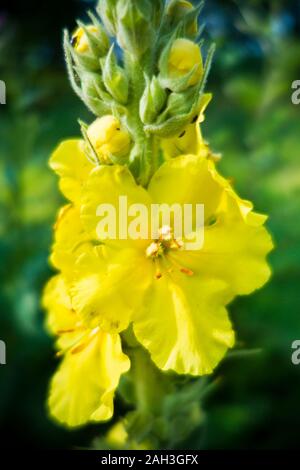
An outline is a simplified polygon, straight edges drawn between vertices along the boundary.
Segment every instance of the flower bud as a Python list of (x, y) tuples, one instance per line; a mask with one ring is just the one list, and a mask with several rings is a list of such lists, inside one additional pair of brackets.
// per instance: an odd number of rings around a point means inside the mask
[(186, 0), (174, 0), (170, 2), (167, 10), (167, 14), (169, 18), (171, 30), (175, 28), (178, 23), (182, 20), (184, 20), (187, 34), (191, 36), (196, 36), (198, 29), (198, 24), (197, 19), (198, 13), (194, 7), (192, 3)]
[(194, 72), (190, 78), (188, 82), (188, 86), (192, 86), (197, 84), (201, 79), (203, 75), (203, 63), (200, 48), (197, 44), (187, 39), (183, 38), (177, 38), (174, 42), (170, 50), (168, 61), (168, 73), (171, 78), (178, 78), (186, 76), (188, 74), (195, 68)]
[(80, 73), (81, 83), (81, 87), (83, 92), (85, 96), (89, 96), (93, 98), (99, 98), (98, 89), (102, 87), (103, 85), (102, 80), (99, 74), (86, 72), (81, 74)]
[(88, 54), (97, 58), (103, 56), (107, 51), (109, 47), (109, 41), (107, 36), (105, 32), (101, 26), (97, 24), (93, 24), (85, 25), (79, 23), (80, 25), (77, 29), (72, 36), (71, 43), (75, 51), (79, 54)]
[(169, 40), (162, 52), (159, 61), (159, 71), (160, 69), (159, 79), (162, 86), (176, 92), (180, 92), (185, 90), (189, 87), (200, 83), (204, 73), (202, 58), (200, 48), (197, 44), (185, 38), (176, 38), (176, 32)]
[(110, 35), (113, 36), (116, 34), (116, 22), (115, 18), (116, 14), (116, 8), (117, 0), (99, 0), (98, 6), (97, 7), (97, 11), (105, 27)]
[(124, 70), (119, 66), (118, 66), (116, 58), (113, 52), (114, 45), (112, 46), (106, 58), (103, 62), (103, 81), (106, 88), (113, 98), (118, 102), (122, 104), (126, 104), (128, 99), (128, 94), (129, 86), (127, 77)]
[(190, 88), (185, 91), (180, 93), (173, 92), (169, 96), (165, 113), (165, 115), (170, 116), (182, 115), (188, 113), (198, 98), (197, 94), (195, 97), (195, 92), (193, 88)]
[(81, 81), (82, 98), (85, 103), (88, 107), (95, 115), (100, 116), (107, 114), (110, 110), (109, 106), (105, 103), (99, 93), (103, 86), (102, 80), (99, 74), (86, 72), (82, 74)]
[(192, 3), (186, 0), (171, 0), (171, 1), (168, 6), (167, 11), (167, 15), (171, 16), (176, 19), (179, 20), (188, 12), (194, 9), (194, 7)]
[[(184, 93), (180, 93), (185, 82), (186, 78), (182, 81), (171, 81), (171, 84), (180, 91), (170, 95), (167, 109), (159, 116), (155, 123), (148, 124), (144, 126), (144, 131), (149, 135), (153, 134), (160, 137), (166, 138), (171, 137), (183, 131), (185, 127), (194, 116), (199, 113), (205, 99), (204, 88), (211, 64), (215, 49), (215, 45), (212, 45), (208, 52), (203, 71), (203, 75), (200, 81), (198, 81), (197, 85), (189, 88)], [(166, 49), (162, 54), (162, 59), (160, 65), (164, 66), (166, 57), (168, 53), (168, 44)], [(160, 77), (160, 82), (170, 82), (169, 78)], [(180, 107), (181, 113), (175, 112), (173, 115), (173, 112), (177, 106)]]
[(140, 115), (142, 122), (146, 124), (154, 121), (165, 104), (167, 95), (165, 90), (161, 86), (158, 79), (154, 76), (151, 81), (146, 76), (146, 87), (143, 95), (140, 101)]
[[(78, 27), (72, 36), (71, 43), (74, 48), (75, 51), (79, 53), (83, 53), (90, 52), (90, 48), (88, 40), (86, 35), (82, 27)], [(95, 33), (97, 32), (97, 28), (93, 25), (90, 25), (86, 27), (91, 33)]]
[(122, 129), (121, 130), (120, 122), (112, 115), (107, 115), (95, 120), (87, 129), (87, 136), (89, 140), (100, 160), (107, 163), (111, 162), (113, 157), (124, 157), (129, 153), (131, 141), (128, 132)]
[(206, 157), (212, 154), (207, 144), (204, 140), (201, 132), (200, 125), (204, 120), (204, 114), (207, 107), (212, 98), (212, 94), (204, 94), (201, 99), (198, 110), (185, 127), (176, 135), (170, 138), (161, 139), (161, 144), (164, 155), (167, 159), (172, 158), (187, 153), (197, 154), (197, 155)]
[(153, 35), (153, 31), (151, 24), (152, 9), (151, 4), (148, 0), (118, 0), (116, 8), (117, 22), (117, 39), (120, 46), (125, 50), (138, 57), (141, 56), (150, 47)]

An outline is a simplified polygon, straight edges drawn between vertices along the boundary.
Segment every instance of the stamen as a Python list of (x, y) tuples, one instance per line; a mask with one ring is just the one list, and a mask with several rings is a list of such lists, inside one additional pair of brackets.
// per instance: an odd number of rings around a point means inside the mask
[[(57, 352), (55, 356), (58, 358), (70, 351), (72, 355), (80, 352), (86, 348), (90, 342), (93, 337), (99, 332), (100, 329), (101, 328), (97, 327), (92, 330), (85, 330), (83, 334), (78, 338), (74, 342), (74, 343), (65, 349)], [(70, 333), (83, 329), (81, 322), (78, 322), (75, 327), (74, 329), (64, 330), (59, 330), (63, 333), (62, 334), (66, 333)]]
[(170, 227), (166, 225), (159, 230), (159, 240), (166, 241), (171, 241), (173, 238), (172, 231)]
[(191, 277), (192, 276), (194, 275), (194, 272), (191, 270), (187, 268), (181, 268), (180, 271), (185, 274)]
[(55, 334), (60, 336), (61, 335), (75, 332), (76, 330), (76, 328), (71, 328), (73, 329), (69, 328), (71, 329), (59, 330), (58, 330)]
[(154, 242), (150, 244), (148, 248), (147, 246), (146, 252), (146, 256), (149, 258), (158, 256), (159, 250), (159, 243), (155, 242)]
[[(81, 321), (77, 321), (73, 328), (65, 329), (63, 329), (57, 330), (55, 334), (59, 336), (66, 334), (73, 333), (83, 328), (82, 326), (82, 322)], [(72, 314), (73, 313), (76, 313), (74, 309), (71, 309)]]
[(71, 350), (71, 354), (73, 355), (81, 352), (88, 346), (89, 342), (90, 341), (86, 341), (79, 344), (79, 345), (72, 349)]
[(100, 329), (101, 328), (97, 327), (95, 328), (89, 332), (88, 338), (77, 346), (75, 346), (72, 350), (71, 348), (71, 353), (72, 355), (75, 354), (82, 352), (89, 344), (91, 339), (96, 335), (97, 335)]
[(160, 267), (160, 264), (158, 260), (159, 259), (155, 259), (156, 268), (155, 279), (159, 280), (160, 278), (161, 280), (162, 274)]
[[(184, 244), (181, 239), (175, 239), (170, 226), (164, 225), (159, 229), (158, 236), (159, 238), (151, 243), (146, 250), (146, 256), (151, 259), (155, 262), (156, 268), (154, 278), (157, 280), (161, 279), (163, 275), (173, 272), (173, 268), (171, 267), (163, 271), (160, 264), (167, 260), (168, 256), (168, 252), (171, 252), (173, 250), (179, 250), (183, 248)], [(194, 274), (191, 270), (178, 265), (179, 270), (184, 273), (190, 276)]]
[(191, 277), (194, 275), (194, 272), (190, 269), (180, 265), (179, 263), (172, 258), (172, 263), (179, 269), (181, 273), (185, 274)]
[(178, 249), (178, 250), (183, 248), (184, 244), (182, 240), (177, 239), (173, 239), (170, 245), (170, 248), (173, 249)]

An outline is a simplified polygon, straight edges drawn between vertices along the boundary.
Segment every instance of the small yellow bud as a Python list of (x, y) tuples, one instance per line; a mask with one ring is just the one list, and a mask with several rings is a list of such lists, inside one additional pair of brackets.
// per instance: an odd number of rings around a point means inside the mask
[(192, 70), (195, 65), (198, 65), (198, 68), (195, 73), (191, 78), (189, 82), (189, 86), (195, 85), (201, 78), (203, 74), (203, 63), (200, 49), (198, 45), (191, 41), (184, 38), (180, 38), (175, 40), (171, 48), (168, 63), (169, 73), (172, 78), (178, 78), (187, 74)]
[[(74, 47), (75, 51), (79, 53), (83, 53), (90, 52), (90, 47), (86, 34), (81, 26), (74, 33), (72, 37), (72, 46)], [(96, 33), (98, 32), (98, 28), (96, 26), (92, 25), (88, 25), (87, 27), (88, 31), (92, 33)]]
[(123, 157), (129, 153), (131, 140), (128, 132), (121, 129), (120, 122), (113, 115), (107, 115), (97, 119), (91, 124), (87, 130), (87, 135), (90, 141), (100, 159), (102, 158), (104, 161), (109, 162), (111, 155), (118, 157)]

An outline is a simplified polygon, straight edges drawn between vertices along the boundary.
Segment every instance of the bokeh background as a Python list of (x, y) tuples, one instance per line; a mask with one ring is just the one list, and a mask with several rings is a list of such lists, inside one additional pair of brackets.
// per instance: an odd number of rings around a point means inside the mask
[[(238, 333), (239, 345), (255, 352), (244, 356), (234, 355), (224, 361), (217, 371), (218, 384), (205, 401), (203, 426), (177, 446), (183, 448), (206, 449), (276, 449), (297, 447), (300, 422), (300, 367), (291, 363), (291, 343), (300, 337), (300, 107), (291, 103), (291, 83), (300, 77), (300, 3), (296, 0), (208, 0), (200, 20), (206, 22), (205, 36), (217, 43), (217, 52), (208, 87), (214, 94), (214, 99), (207, 112), (203, 133), (214, 150), (223, 153), (221, 171), (232, 178), (240, 194), (254, 201), (256, 209), (270, 215), (269, 226), (276, 244), (276, 249), (270, 258), (274, 273), (272, 281), (263, 289), (248, 298), (239, 298), (231, 307), (231, 314)], [(105, 426), (90, 426), (78, 431), (67, 431), (53, 424), (47, 417), (45, 403), (48, 381), (56, 365), (52, 341), (44, 331), (40, 297), (42, 286), (52, 273), (47, 261), (56, 211), (61, 202), (56, 179), (47, 166), (48, 157), (59, 140), (79, 134), (78, 117), (88, 121), (92, 118), (72, 92), (67, 80), (62, 53), (62, 27), (74, 28), (76, 17), (85, 18), (84, 13), (94, 2), (75, 0), (53, 0), (45, 4), (37, 0), (18, 3), (2, 1), (0, 9), (0, 78), (7, 83), (7, 104), (0, 108), (0, 337), (7, 344), (7, 365), (0, 367), (0, 445), (58, 449), (63, 448), (86, 447), (105, 430)]]

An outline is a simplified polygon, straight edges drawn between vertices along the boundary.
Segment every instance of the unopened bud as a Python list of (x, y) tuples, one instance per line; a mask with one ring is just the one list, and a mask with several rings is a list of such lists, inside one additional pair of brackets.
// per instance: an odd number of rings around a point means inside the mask
[[(71, 41), (71, 45), (73, 46), (75, 51), (79, 53), (83, 53), (90, 52), (90, 48), (88, 40), (86, 35), (82, 27), (78, 27), (74, 33), (73, 33)], [(89, 25), (88, 27), (87, 25), (88, 30), (92, 33), (96, 33), (97, 32), (97, 28), (93, 25)]]
[(95, 98), (99, 98), (98, 89), (103, 86), (102, 80), (99, 74), (86, 72), (81, 75), (81, 84), (82, 90), (85, 96), (89, 96)]
[(82, 74), (81, 81), (82, 98), (83, 100), (89, 108), (95, 115), (100, 116), (107, 114), (110, 110), (109, 106), (103, 101), (100, 92), (102, 90), (103, 84), (102, 80), (99, 74), (86, 72)]
[(194, 88), (188, 88), (186, 91), (179, 93), (174, 92), (170, 94), (168, 99), (167, 106), (165, 111), (165, 115), (170, 116), (182, 115), (188, 113), (198, 98), (197, 94), (195, 94)]
[(166, 101), (166, 92), (161, 86), (158, 79), (154, 76), (151, 81), (146, 77), (146, 87), (143, 95), (140, 102), (140, 115), (142, 122), (146, 124), (154, 121), (162, 109)]
[(113, 98), (118, 102), (122, 104), (126, 104), (128, 99), (128, 94), (129, 86), (127, 77), (124, 70), (117, 64), (117, 61), (113, 51), (113, 46), (112, 46), (106, 58), (103, 62), (103, 81), (106, 88)]
[(119, 121), (113, 115), (107, 115), (95, 120), (87, 129), (87, 136), (96, 153), (101, 161), (108, 163), (112, 161), (112, 157), (124, 157), (129, 154), (131, 142), (128, 132), (122, 129)]
[[(174, 94), (166, 109), (159, 117), (155, 123), (145, 125), (144, 129), (146, 133), (153, 134), (163, 138), (168, 138), (176, 135), (181, 135), (181, 134), (189, 123), (194, 121), (195, 116), (199, 115), (201, 108), (207, 99), (206, 95), (200, 94), (199, 96), (199, 87), (193, 87), (193, 89), (187, 90), (191, 92), (190, 97), (188, 93), (182, 94)], [(175, 112), (176, 105), (181, 106), (181, 114)], [(187, 107), (184, 103), (184, 95), (187, 101), (189, 98), (191, 101)], [(172, 110), (174, 110), (174, 115), (170, 114)], [(186, 108), (188, 108), (186, 112), (184, 112)]]
[(117, 28), (117, 39), (120, 46), (125, 50), (138, 57), (142, 55), (146, 50), (150, 48), (153, 35), (153, 31), (151, 23), (152, 10), (151, 3), (147, 0), (118, 0), (116, 8)]
[(197, 113), (191, 117), (189, 122), (182, 130), (172, 137), (161, 140), (161, 144), (165, 158), (171, 158), (186, 153), (190, 153), (205, 157), (211, 154), (210, 150), (207, 144), (204, 140), (201, 134), (200, 125), (204, 120), (204, 113), (212, 97), (212, 94), (204, 94), (201, 99)]
[(80, 25), (72, 36), (71, 43), (75, 51), (80, 54), (88, 54), (97, 58), (103, 56), (107, 51), (109, 47), (109, 41), (107, 36), (100, 24), (94, 24), (84, 25), (80, 23)]
[(170, 78), (178, 78), (183, 77), (187, 75), (195, 68), (195, 70), (188, 82), (188, 86), (192, 86), (197, 84), (201, 79), (203, 75), (203, 63), (200, 48), (197, 44), (187, 39), (183, 38), (177, 38), (174, 42), (171, 48), (168, 61), (168, 70)]
[[(197, 13), (192, 3), (186, 0), (174, 0), (170, 2), (167, 10), (167, 14), (169, 18), (171, 28), (174, 28), (181, 20), (185, 21), (186, 32), (191, 36), (195, 36), (198, 30)], [(191, 14), (195, 11), (195, 15)]]

